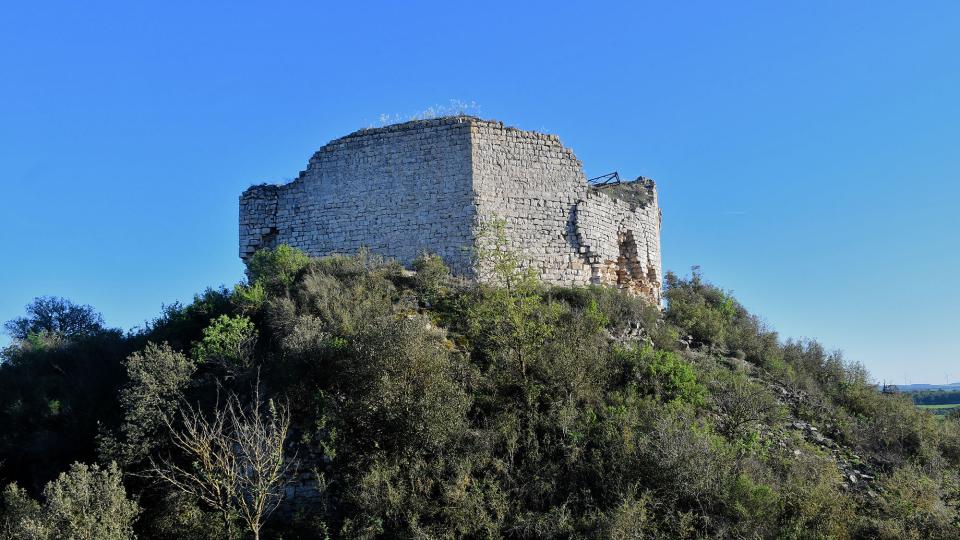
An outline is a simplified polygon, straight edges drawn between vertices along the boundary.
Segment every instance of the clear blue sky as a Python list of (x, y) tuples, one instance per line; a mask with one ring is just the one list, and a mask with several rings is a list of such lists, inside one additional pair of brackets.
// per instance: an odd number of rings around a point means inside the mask
[(161, 304), (187, 299), (206, 286), (238, 282), (243, 274), (237, 254), (237, 197), (251, 183), (288, 180), (304, 167), (310, 154), (328, 140), (375, 123), (382, 114), (407, 115), (453, 99), (478, 102), (481, 114), (524, 128), (555, 132), (583, 160), (588, 176), (618, 170), (626, 176), (653, 176), (659, 183), (664, 216), (663, 241), (666, 268), (683, 273), (699, 263), (707, 278), (728, 289), (785, 336), (811, 336), (867, 365), (876, 378), (898, 383), (960, 381), (960, 293), (955, 281), (960, 264), (960, 4), (954, 1), (896, 2), (630, 2), (625, 4), (508, 2), (495, 7), (455, 2), (322, 5), (318, 2), (35, 2), (6, 3), (0, 24), (0, 318), (13, 319), (36, 294), (61, 295), (98, 308), (111, 325), (128, 328), (158, 314)]

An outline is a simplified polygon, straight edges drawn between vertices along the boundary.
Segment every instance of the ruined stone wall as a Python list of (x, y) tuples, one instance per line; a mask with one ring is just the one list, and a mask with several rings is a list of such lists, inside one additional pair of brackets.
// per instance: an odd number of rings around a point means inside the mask
[(522, 253), (524, 259), (534, 267), (545, 282), (574, 285), (590, 283), (590, 270), (584, 267), (579, 254), (574, 224), (577, 202), (586, 196), (587, 186), (581, 164), (572, 151), (564, 147), (556, 136), (505, 127), (501, 122), (477, 122), (471, 129), (473, 146), (472, 150), (473, 180), (478, 216), (481, 221), (503, 220), (511, 247)]
[(285, 243), (315, 256), (339, 253), (351, 254), (364, 247), (408, 264), (424, 250), (438, 254), (459, 272), (469, 271), (469, 248), (472, 244), (473, 204), (470, 171), (470, 125), (456, 119), (417, 122), (361, 131), (331, 142), (315, 153), (297, 179), (287, 185), (254, 187), (244, 193), (240, 201), (241, 257), (247, 259), (258, 249)]
[(576, 285), (595, 283), (614, 285), (659, 303), (662, 276), (660, 258), (660, 212), (653, 182), (644, 179), (631, 199), (623, 200), (607, 188), (588, 187), (579, 159), (553, 135), (525, 131), (470, 116), (402, 123), (378, 129), (363, 130), (329, 143), (316, 153), (296, 180), (283, 186), (256, 186), (243, 193), (240, 203), (240, 256), (246, 259), (259, 249), (286, 243), (315, 256), (355, 252), (363, 246), (407, 264), (424, 250), (440, 255), (458, 274), (476, 276), (469, 251), (486, 221), (503, 220), (509, 245), (548, 283)]
[(278, 231), (276, 217), (280, 186), (265, 184), (251, 187), (242, 194), (240, 201), (240, 256), (245, 259), (254, 253), (257, 249), (274, 247)]
[(500, 122), (478, 122), (471, 129), (473, 144), (473, 178), (477, 204), (477, 215), (480, 220), (503, 219), (510, 246), (520, 251), (546, 282), (569, 285), (604, 284), (613, 285), (659, 302), (662, 277), (660, 254), (660, 215), (655, 186), (651, 180), (643, 179), (630, 186), (636, 190), (633, 198), (645, 201), (636, 205), (610, 195), (619, 187), (593, 188), (588, 186), (579, 159), (554, 136), (504, 127)]
[(576, 229), (580, 250), (591, 270), (591, 278), (594, 283), (614, 284), (632, 293), (661, 301), (662, 270), (660, 244), (661, 213), (657, 203), (656, 187), (651, 180), (639, 179), (644, 185), (639, 187), (648, 191), (649, 202), (644, 205), (633, 205), (628, 202), (610, 196), (607, 192), (610, 188), (591, 189), (585, 198), (579, 202)]

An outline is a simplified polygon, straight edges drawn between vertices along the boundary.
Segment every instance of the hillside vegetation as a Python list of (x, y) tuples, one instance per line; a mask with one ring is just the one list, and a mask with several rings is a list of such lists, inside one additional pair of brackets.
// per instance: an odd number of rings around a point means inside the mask
[[(202, 292), (189, 305), (168, 305), (156, 319), (128, 335), (105, 327), (96, 312), (58, 299), (42, 299), (9, 327), (16, 334), (0, 365), (0, 484), (4, 484), (0, 532), (2, 538), (552, 538), (958, 538), (960, 427), (955, 417), (942, 420), (916, 408), (908, 397), (876, 391), (864, 369), (810, 341), (782, 341), (727, 293), (694, 274), (667, 277), (665, 312), (610, 288), (546, 288), (521, 270), (515, 256), (495, 249), (483, 254), (494, 278), (489, 285), (473, 285), (453, 278), (437, 257), (423, 256), (411, 271), (369, 255), (312, 259), (284, 246), (255, 255), (246, 284)], [(295, 490), (310, 497), (284, 497)]]

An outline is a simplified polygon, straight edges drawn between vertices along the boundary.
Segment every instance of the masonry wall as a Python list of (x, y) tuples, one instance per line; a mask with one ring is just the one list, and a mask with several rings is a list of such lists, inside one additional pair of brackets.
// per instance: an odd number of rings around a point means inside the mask
[(315, 256), (355, 252), (363, 246), (407, 264), (423, 251), (439, 254), (459, 274), (475, 276), (469, 251), (485, 221), (504, 220), (510, 248), (519, 252), (546, 282), (567, 285), (610, 284), (660, 303), (660, 212), (652, 180), (641, 185), (650, 191), (648, 202), (634, 205), (611, 197), (606, 191), (588, 186), (579, 159), (554, 136), (507, 127), (500, 123), (465, 116), (414, 122), (358, 132), (327, 144), (311, 158), (307, 168), (294, 182), (281, 186), (256, 186), (246, 191), (240, 199), (240, 256), (246, 259), (259, 249), (286, 243)]
[(440, 121), (410, 123), (362, 131), (330, 142), (313, 155), (307, 167), (294, 182), (281, 186), (259, 186), (246, 191), (240, 200), (241, 257), (246, 259), (259, 249), (285, 243), (315, 256), (343, 253), (351, 254), (364, 247), (408, 264), (423, 251), (439, 254), (457, 271), (468, 272), (474, 210), (470, 174), (470, 125), (454, 118)]
[(603, 189), (591, 189), (585, 198), (578, 202), (577, 210), (576, 231), (581, 255), (591, 270), (591, 282), (596, 283), (613, 284), (632, 293), (653, 299), (659, 303), (661, 299), (662, 272), (660, 242), (661, 213), (658, 206), (656, 189), (652, 181), (638, 180), (647, 183), (651, 203), (641, 206), (633, 205), (605, 194)]
[(649, 203), (637, 206), (611, 197), (602, 189), (588, 187), (579, 159), (554, 136), (504, 127), (500, 122), (477, 122), (472, 128), (473, 182), (477, 205), (477, 215), (480, 220), (503, 219), (511, 247), (520, 250), (545, 282), (569, 285), (604, 284), (613, 285), (659, 302), (662, 276), (660, 257), (660, 214), (654, 182), (644, 179), (638, 186), (649, 191)]
[(589, 283), (590, 271), (581, 264), (571, 264), (580, 260), (574, 224), (577, 202), (585, 196), (588, 188), (581, 164), (570, 149), (564, 148), (557, 136), (505, 127), (501, 122), (476, 122), (471, 129), (472, 137), (473, 186), (476, 194), (477, 214), (481, 220), (503, 220), (512, 247), (521, 252), (545, 281), (569, 285)]

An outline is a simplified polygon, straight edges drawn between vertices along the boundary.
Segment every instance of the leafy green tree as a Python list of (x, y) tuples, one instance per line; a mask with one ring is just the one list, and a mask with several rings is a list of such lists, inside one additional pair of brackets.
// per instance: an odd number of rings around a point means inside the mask
[(127, 497), (122, 482), (122, 474), (116, 464), (111, 463), (105, 470), (96, 465), (76, 463), (65, 473), (47, 485), (44, 491), (44, 514), (56, 537), (82, 540), (120, 540), (134, 537), (132, 525), (140, 511), (137, 503)]
[(0, 540), (43, 540), (49, 538), (51, 533), (50, 529), (44, 518), (42, 506), (28, 495), (26, 491), (14, 483), (10, 483), (3, 489), (0, 510)]
[(211, 363), (218, 365), (227, 373), (232, 376), (249, 371), (254, 365), (254, 348), (256, 343), (258, 332), (252, 321), (247, 316), (236, 316), (222, 315), (212, 321), (204, 331), (202, 340), (195, 344), (192, 353), (193, 358), (200, 364)]
[(559, 318), (561, 309), (559, 305), (545, 301), (541, 293), (542, 289), (532, 268), (524, 268), (522, 259), (508, 248), (504, 222), (500, 220), (491, 223), (479, 234), (475, 253), (475, 263), (485, 282), (496, 285), (480, 287), (476, 298), (467, 309), (468, 334), (480, 350), (485, 351), (491, 362), (500, 362), (520, 380), (527, 380), (529, 365), (553, 334), (554, 324)]
[(137, 503), (127, 497), (122, 481), (122, 474), (116, 465), (112, 463), (102, 470), (99, 466), (76, 463), (56, 479), (47, 484), (43, 492), (44, 502), (41, 506), (13, 484), (8, 485), (4, 492), (4, 538), (95, 540), (122, 540), (134, 538), (133, 523), (140, 511)]
[(184, 391), (197, 367), (193, 360), (174, 350), (166, 342), (159, 345), (149, 342), (143, 351), (136, 352), (127, 359), (126, 366), (130, 382), (120, 391), (120, 404), (125, 412), (118, 439), (105, 438), (100, 451), (128, 465), (149, 459), (150, 454), (167, 436), (166, 426), (176, 412)]
[(102, 316), (89, 305), (78, 305), (66, 299), (59, 297), (44, 297), (36, 297), (31, 303), (26, 306), (27, 316), (11, 320), (5, 324), (5, 328), (14, 339), (25, 340), (32, 334), (50, 333), (70, 338), (89, 336), (105, 330)]
[(67, 339), (54, 334), (32, 335), (35, 339), (16, 342), (3, 351), (4, 362), (0, 363), (0, 477), (15, 481), (32, 493), (39, 493), (43, 486), (73, 462), (80, 460), (90, 462), (96, 459), (96, 436), (102, 429), (115, 426), (120, 420), (116, 394), (124, 379), (123, 359), (132, 351), (120, 331), (106, 330), (95, 334)]
[(236, 315), (236, 306), (234, 294), (224, 286), (219, 288), (208, 288), (199, 294), (195, 294), (192, 301), (187, 306), (178, 302), (163, 306), (161, 315), (145, 324), (144, 328), (136, 329), (131, 334), (134, 351), (144, 348), (149, 341), (156, 343), (169, 343), (174, 350), (188, 351), (194, 342), (203, 338), (203, 332), (212, 320), (224, 315)]

